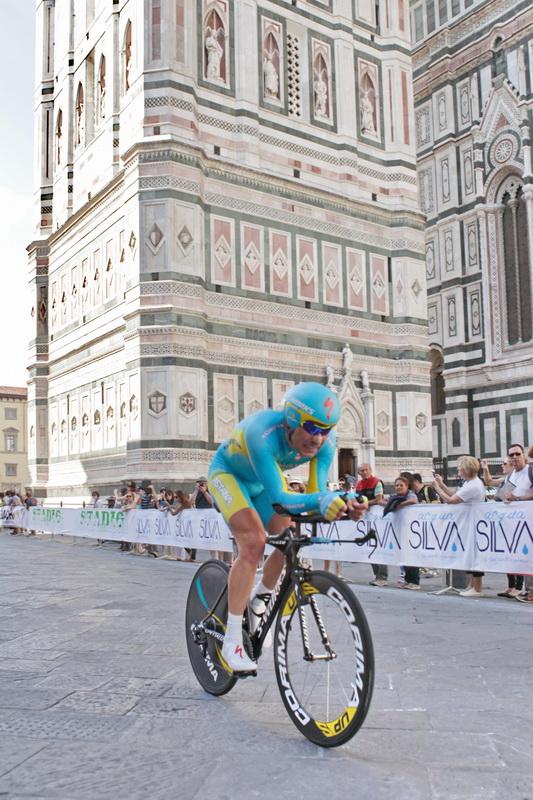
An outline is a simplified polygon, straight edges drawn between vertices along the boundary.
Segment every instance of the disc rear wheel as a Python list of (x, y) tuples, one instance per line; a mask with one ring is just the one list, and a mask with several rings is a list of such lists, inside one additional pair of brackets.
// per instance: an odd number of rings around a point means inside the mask
[(374, 659), (371, 636), (365, 615), (356, 597), (348, 586), (329, 573), (312, 571), (303, 586), (303, 605), (299, 608), (293, 586), (282, 602), (276, 625), (274, 657), (277, 681), (284, 704), (294, 723), (309, 740), (324, 747), (331, 747), (343, 744), (355, 734), (362, 724), (368, 711), (373, 689)]
[(212, 560), (203, 564), (194, 575), (189, 591), (186, 607), (186, 638), (189, 657), (195, 675), (204, 690), (214, 695), (222, 695), (233, 689), (236, 679), (221, 657), (222, 641), (226, 629), (227, 619), (227, 583), (229, 568), (224, 562)]

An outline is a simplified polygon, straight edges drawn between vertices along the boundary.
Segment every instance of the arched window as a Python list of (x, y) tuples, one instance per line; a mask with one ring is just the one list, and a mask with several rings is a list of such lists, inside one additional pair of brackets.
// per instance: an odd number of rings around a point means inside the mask
[(493, 54), (492, 61), (493, 78), (501, 74), (506, 75), (506, 58), (503, 46), (503, 40), (501, 36), (497, 36), (492, 47)]
[(124, 49), (123, 53), (124, 67), (124, 92), (126, 93), (130, 89), (131, 83), (132, 53), (132, 25), (130, 20), (128, 20), (125, 30), (124, 39)]
[(461, 428), (459, 420), (455, 417), (452, 421), (452, 447), (456, 448), (461, 446)]
[(59, 109), (57, 116), (55, 135), (56, 164), (58, 167), (61, 163), (61, 159), (62, 153), (61, 149), (62, 145), (63, 127), (63, 113), (61, 109)]
[(532, 338), (532, 310), (530, 265), (528, 249), (528, 226), (526, 205), (522, 190), (517, 180), (511, 180), (505, 187), (502, 199), (503, 204), (502, 223), (506, 313), (507, 323), (506, 328), (507, 338), (510, 345), (522, 342), (529, 342)]
[(76, 96), (75, 117), (75, 146), (79, 146), (85, 143), (85, 115), (84, 92), (81, 81), (78, 85)]
[(431, 370), (430, 374), (431, 380), (431, 401), (432, 415), (437, 416), (445, 413), (445, 384), (443, 375), (444, 367), (444, 362), (442, 354), (439, 349), (433, 348), (430, 350)]
[(96, 115), (97, 123), (101, 123), (105, 119), (106, 113), (106, 60), (103, 54), (100, 59), (97, 82), (97, 92)]

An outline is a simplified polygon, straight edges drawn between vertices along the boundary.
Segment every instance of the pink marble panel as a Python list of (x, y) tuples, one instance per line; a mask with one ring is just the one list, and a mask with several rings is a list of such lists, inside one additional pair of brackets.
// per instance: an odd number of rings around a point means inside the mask
[(348, 299), (348, 306), (353, 309), (360, 310), (366, 310), (366, 275), (365, 252), (347, 249), (347, 277)]
[(291, 295), (292, 283), (291, 254), (290, 235), (273, 231), (270, 231), (270, 286), (272, 294), (278, 294), (287, 296)]
[(241, 252), (241, 264), (242, 284), (244, 288), (261, 291), (264, 287), (263, 256), (263, 233), (262, 229), (254, 226), (242, 225)]
[(323, 267), (323, 292), (324, 300), (325, 304), (342, 305), (341, 258), (340, 246), (328, 244), (323, 244), (323, 257), (322, 261)]
[(371, 310), (375, 313), (383, 315), (388, 315), (388, 297), (389, 291), (386, 259), (380, 256), (372, 255), (370, 261), (371, 299)]
[(214, 217), (212, 221), (211, 257), (212, 265), (212, 279), (215, 284), (235, 285), (234, 264), (233, 225), (229, 220)]
[(298, 285), (298, 294), (300, 298), (309, 301), (318, 301), (317, 271), (316, 256), (316, 241), (310, 239), (298, 238), (297, 243)]

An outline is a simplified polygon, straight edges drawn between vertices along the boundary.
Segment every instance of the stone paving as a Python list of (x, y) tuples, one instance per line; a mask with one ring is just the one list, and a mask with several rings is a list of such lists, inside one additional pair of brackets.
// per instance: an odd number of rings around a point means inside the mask
[[(486, 576), (490, 597), (480, 600), (370, 587), (368, 565), (345, 565), (369, 618), (376, 650), (376, 685), (372, 705), (363, 730), (346, 746), (327, 751), (310, 744), (293, 728), (277, 692), (271, 656), (262, 658), (259, 678), (241, 682), (221, 700), (202, 693), (189, 668), (184, 639), (184, 604), (194, 566), (119, 553), (114, 546), (99, 548), (87, 540), (27, 538), (0, 533), (0, 798), (18, 800), (232, 800), (236, 798), (318, 798), (343, 795), (380, 800), (533, 800), (533, 609), (515, 601), (495, 599), (494, 595), (505, 583), (505, 576)], [(423, 580), (424, 588), (438, 588), (440, 579)]]

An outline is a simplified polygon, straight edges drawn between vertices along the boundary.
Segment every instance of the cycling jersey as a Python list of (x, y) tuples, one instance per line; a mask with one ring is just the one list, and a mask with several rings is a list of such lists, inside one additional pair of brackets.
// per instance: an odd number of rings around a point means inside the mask
[[(336, 444), (335, 431), (330, 432), (316, 455), (311, 459), (299, 454), (288, 441), (283, 412), (267, 409), (256, 413), (241, 421), (217, 450), (209, 470), (209, 489), (226, 521), (243, 508), (255, 507), (266, 527), (274, 514), (272, 503), (278, 503), (293, 513), (318, 511), (320, 498), (327, 489), (327, 476), (335, 454)], [(289, 492), (283, 471), (293, 468), (310, 460), (307, 494)]]

